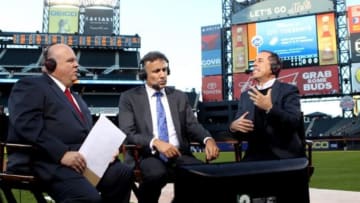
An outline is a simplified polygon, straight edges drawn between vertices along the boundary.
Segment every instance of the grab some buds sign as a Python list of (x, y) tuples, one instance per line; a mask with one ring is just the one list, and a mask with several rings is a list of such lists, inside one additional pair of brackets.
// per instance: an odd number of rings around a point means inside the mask
[[(320, 95), (339, 94), (339, 83), (338, 78), (339, 72), (337, 66), (316, 66), (318, 67), (313, 67), (290, 69), (285, 69), (281, 70), (278, 80), (295, 85), (299, 88), (300, 94), (301, 96), (314, 95)], [(234, 98), (236, 99), (240, 98), (240, 94), (254, 84), (251, 78), (251, 73), (250, 75), (243, 73), (239, 74), (234, 74)]]

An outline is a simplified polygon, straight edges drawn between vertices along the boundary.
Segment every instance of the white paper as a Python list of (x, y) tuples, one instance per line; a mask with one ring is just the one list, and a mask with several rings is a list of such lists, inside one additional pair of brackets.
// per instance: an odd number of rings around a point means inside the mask
[(127, 136), (105, 116), (101, 115), (91, 130), (89, 134), (84, 142), (81, 147), (79, 151), (85, 158), (87, 164), (87, 168), (93, 172), (100, 178), (102, 177), (110, 162), (114, 160), (114, 155), (118, 153), (121, 145)]

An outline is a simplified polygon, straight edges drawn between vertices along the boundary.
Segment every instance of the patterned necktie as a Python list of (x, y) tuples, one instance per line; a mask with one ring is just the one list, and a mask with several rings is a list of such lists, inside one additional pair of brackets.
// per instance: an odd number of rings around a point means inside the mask
[(65, 92), (65, 94), (72, 105), (75, 109), (76, 111), (79, 115), (82, 120), (83, 121), (84, 121), (84, 117), (82, 113), (76, 104), (69, 89), (70, 88), (66, 88), (64, 94)]
[[(167, 125), (166, 117), (164, 108), (162, 103), (161, 100), (162, 93), (161, 92), (157, 92), (153, 94), (156, 96), (156, 105), (157, 117), (158, 133), (159, 139), (165, 142), (169, 142), (168, 132)], [(167, 160), (168, 159), (164, 155), (160, 153), (160, 158), (166, 162)]]

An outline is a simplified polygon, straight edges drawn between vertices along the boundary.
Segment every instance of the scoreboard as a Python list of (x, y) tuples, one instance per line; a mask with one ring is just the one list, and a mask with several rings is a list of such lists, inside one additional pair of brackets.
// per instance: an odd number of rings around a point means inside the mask
[(13, 44), (22, 45), (36, 45), (45, 46), (56, 43), (63, 43), (67, 44), (71, 46), (90, 47), (102, 47), (119, 49), (126, 48), (140, 48), (140, 41), (141, 41), (140, 37), (136, 35), (134, 36), (122, 35), (122, 36), (90, 35), (83, 35), (61, 34), (57, 34), (35, 33), (14, 33), (13, 36)]

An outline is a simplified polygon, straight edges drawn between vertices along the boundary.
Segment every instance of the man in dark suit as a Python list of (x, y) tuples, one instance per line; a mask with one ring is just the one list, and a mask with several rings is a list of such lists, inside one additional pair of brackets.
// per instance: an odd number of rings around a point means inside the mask
[[(127, 142), (142, 145), (140, 166), (143, 177), (143, 181), (140, 183), (139, 190), (140, 195), (138, 203), (154, 203), (158, 202), (162, 187), (166, 185), (169, 175), (174, 172), (175, 166), (182, 164), (193, 164), (202, 162), (194, 157), (190, 150), (190, 141), (196, 141), (205, 144), (206, 159), (211, 160), (217, 158), (219, 153), (218, 147), (208, 131), (201, 126), (194, 115), (186, 94), (178, 90), (172, 88), (166, 87), (167, 79), (169, 72), (169, 62), (166, 56), (160, 52), (154, 51), (146, 54), (140, 62), (143, 71), (139, 74), (140, 79), (145, 80), (145, 85), (140, 87), (136, 87), (121, 94), (119, 105), (119, 126), (127, 135)], [(160, 99), (166, 116), (165, 122), (159, 120), (158, 112), (161, 107), (157, 107), (158, 99)], [(168, 139), (166, 142), (161, 138), (165, 132)], [(162, 95), (159, 98), (154, 95), (158, 94)], [(165, 123), (165, 127), (157, 126)]]
[[(86, 161), (83, 155), (78, 152), (81, 145), (87, 136), (92, 126), (92, 120), (90, 112), (86, 104), (79, 95), (70, 93), (68, 99), (64, 92), (71, 87), (77, 79), (78, 63), (73, 50), (65, 44), (53, 44), (43, 54), (45, 67), (43, 76), (31, 77), (20, 79), (14, 86), (10, 95), (8, 104), (10, 120), (8, 142), (31, 144), (37, 149), (32, 156), (34, 164), (30, 170), (36, 174), (46, 187), (50, 196), (57, 202), (118, 202), (129, 203), (132, 179), (132, 168), (120, 163), (117, 158), (110, 164), (97, 186), (95, 187), (84, 177), (83, 173), (86, 167)], [(28, 154), (13, 152), (8, 156), (8, 172), (29, 172), (27, 163), (30, 158)]]
[(244, 160), (266, 160), (290, 158), (301, 157), (305, 156), (304, 144), (297, 133), (302, 117), (300, 106), (300, 99), (299, 92), (297, 87), (289, 84), (280, 82), (276, 80), (279, 74), (281, 67), (281, 62), (277, 54), (269, 51), (261, 51), (256, 57), (252, 74), (252, 78), (257, 84), (241, 94), (237, 112), (234, 121), (230, 124), (230, 129), (234, 134), (242, 139), (248, 140), (248, 148), (245, 153)]

